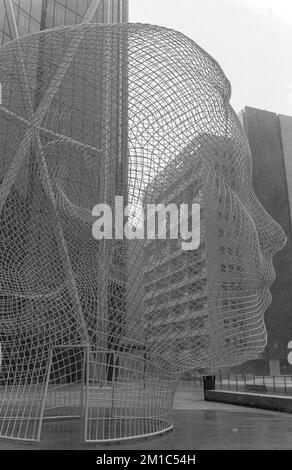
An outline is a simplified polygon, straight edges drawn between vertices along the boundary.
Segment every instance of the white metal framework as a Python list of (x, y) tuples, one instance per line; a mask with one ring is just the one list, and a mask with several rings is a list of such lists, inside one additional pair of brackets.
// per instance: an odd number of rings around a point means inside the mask
[[(109, 441), (155, 434), (172, 428), (171, 410), (177, 381), (184, 371), (196, 367), (233, 365), (256, 356), (266, 346), (264, 312), (270, 301), (269, 286), (273, 279), (272, 255), (286, 242), (282, 230), (257, 201), (251, 186), (251, 160), (248, 145), (238, 120), (229, 104), (230, 85), (218, 64), (195, 43), (181, 34), (164, 28), (142, 24), (110, 25), (83, 24), (46, 31), (12, 41), (0, 50), (0, 81), (2, 85), (2, 103), (0, 107), (0, 266), (0, 332), (1, 354), (0, 385), (0, 437), (39, 441), (45, 419), (82, 419), (83, 438), (88, 442)], [(191, 252), (180, 250), (180, 240), (94, 240), (92, 234), (92, 208), (98, 203), (113, 204), (117, 194), (131, 207), (130, 226), (141, 224), (145, 203), (196, 202), (201, 205), (201, 247)]]

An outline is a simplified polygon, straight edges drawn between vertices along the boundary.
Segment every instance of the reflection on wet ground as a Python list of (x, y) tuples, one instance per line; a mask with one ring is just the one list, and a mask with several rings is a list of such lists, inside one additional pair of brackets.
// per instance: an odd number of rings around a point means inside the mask
[(81, 440), (80, 421), (54, 422), (44, 424), (42, 442), (38, 445), (22, 444), (6, 441), (0, 441), (0, 449), (100, 449), (106, 451), (117, 449), (137, 449), (145, 450), (166, 449), (170, 450), (193, 449), (292, 449), (292, 414), (282, 413), (209, 402), (204, 401), (202, 391), (196, 391), (189, 387), (183, 387), (176, 394), (174, 406), (174, 431), (155, 438), (112, 445), (94, 445), (83, 444)]

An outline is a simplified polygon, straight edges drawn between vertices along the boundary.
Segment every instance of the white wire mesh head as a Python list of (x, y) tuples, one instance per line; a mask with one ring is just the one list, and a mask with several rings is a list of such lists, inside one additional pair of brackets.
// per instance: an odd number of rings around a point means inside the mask
[[(251, 185), (251, 157), (246, 137), (229, 103), (230, 85), (218, 64), (194, 42), (181, 34), (161, 27), (137, 24), (103, 26), (90, 24), (49, 30), (11, 42), (0, 50), (0, 78), (3, 102), (0, 108), (1, 144), (0, 228), (1, 260), (0, 338), (2, 353), (0, 377), (2, 436), (39, 440), (43, 417), (54, 415), (85, 416), (85, 440), (96, 441), (153, 434), (171, 426), (170, 414), (176, 382), (184, 371), (198, 367), (233, 365), (257, 356), (266, 344), (264, 313), (270, 301), (269, 287), (274, 278), (272, 256), (286, 242), (282, 230), (258, 202)], [(141, 226), (146, 203), (198, 203), (201, 209), (200, 247), (192, 251), (182, 251), (181, 240), (94, 240), (92, 209), (98, 203), (114, 204), (116, 196), (122, 196), (131, 209), (131, 226)]]

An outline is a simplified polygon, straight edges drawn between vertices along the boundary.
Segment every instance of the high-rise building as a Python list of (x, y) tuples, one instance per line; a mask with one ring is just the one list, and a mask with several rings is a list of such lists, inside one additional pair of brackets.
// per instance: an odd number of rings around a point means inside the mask
[[(181, 238), (170, 240), (170, 227), (171, 223), (170, 216), (167, 220), (167, 236), (165, 240), (150, 239), (146, 241), (144, 248), (144, 288), (145, 324), (146, 329), (145, 338), (150, 348), (156, 346), (162, 352), (169, 347), (168, 342), (172, 342), (172, 350), (181, 364), (192, 363), (192, 355), (195, 349), (197, 365), (205, 366), (208, 362), (209, 348), (209, 338), (207, 326), (208, 316), (208, 298), (205, 244), (203, 240), (197, 250), (183, 251)], [(191, 221), (190, 205), (200, 201), (202, 189), (200, 180), (194, 176), (189, 169), (188, 160), (190, 149), (186, 148), (184, 152), (180, 153), (175, 161), (164, 169), (148, 186), (144, 203), (146, 208), (147, 203), (163, 204), (169, 208), (172, 203), (178, 207), (183, 203), (188, 203), (188, 226)], [(185, 159), (185, 171), (177, 172), (176, 163), (183, 161)], [(201, 210), (201, 220), (203, 217), (203, 210)], [(145, 219), (147, 214), (145, 208)]]
[(84, 21), (96, 23), (123, 23), (128, 21), (128, 0), (0, 0), (0, 45), (15, 38), (17, 34), (22, 36), (46, 29), (60, 26), (78, 24)]
[(292, 215), (292, 117), (245, 106), (239, 115), (249, 142), (253, 163), (253, 186), (257, 196), (264, 207), (283, 228), (287, 236), (287, 245), (275, 255), (274, 262), (277, 277), (271, 287), (272, 302), (265, 314), (265, 320), (268, 336), (267, 346), (258, 363), (258, 370), (263, 373), (275, 375), (291, 373), (291, 367), (288, 363), (288, 343), (292, 338), (292, 231), (291, 227)]
[[(45, 125), (57, 132), (70, 137), (72, 145), (79, 145), (81, 153), (84, 141), (94, 149), (103, 147), (108, 167), (107, 183), (99, 185), (92, 182), (92, 171), (86, 159), (71, 167), (69, 176), (86, 209), (91, 212), (94, 205), (100, 202), (112, 203), (116, 194), (124, 195), (125, 205), (127, 201), (127, 77), (126, 44), (112, 41), (111, 61), (104, 57), (101, 46), (96, 48), (93, 66), (87, 66), (91, 59), (90, 52), (85, 52), (83, 70), (70, 70), (70, 61), (67, 65), (72, 77), (71, 86), (61, 84), (59, 92), (49, 107)], [(128, 21), (128, 0), (0, 0), (0, 45), (19, 37), (60, 26), (84, 23), (123, 23)], [(101, 249), (107, 250), (111, 261), (108, 271), (108, 277), (104, 280), (102, 301), (96, 314), (98, 322), (109, 324), (108, 333), (104, 334), (105, 340), (100, 347), (105, 350), (112, 350), (116, 329), (126, 322), (121, 313), (125, 315), (127, 266), (125, 249), (122, 242), (117, 241), (111, 245), (105, 243)], [(30, 99), (35, 113), (51, 78), (50, 71), (46, 69), (47, 60), (40, 51), (33, 73), (28, 72), (29, 80), (23, 75), (23, 83), (29, 82), (34, 91)], [(21, 93), (10, 93), (3, 86), (1, 100), (4, 105), (22, 116), (25, 112), (26, 102)], [(30, 158), (25, 170), (20, 191), (29, 195), (29, 190), (39, 178), (36, 174), (36, 157), (32, 149)], [(15, 138), (9, 130), (4, 119), (0, 125), (3, 144), (7, 149)], [(55, 162), (56, 169), (62, 178), (62, 168), (58, 167), (60, 159), (60, 150), (55, 150), (51, 156), (51, 162)], [(83, 74), (90, 69), (95, 80), (83, 80)], [(59, 52), (52, 42), (51, 53), (57, 60)], [(27, 202), (28, 212), (32, 211), (32, 200), (28, 197)], [(92, 149), (92, 158), (98, 160), (96, 152)], [(4, 165), (3, 158), (0, 162), (0, 172)], [(112, 369), (108, 368), (108, 376), (111, 377)], [(101, 289), (96, 282), (95, 290)], [(43, 146), (47, 137), (43, 137)], [(105, 328), (100, 324), (101, 331)]]
[[(223, 147), (225, 157), (236, 155), (236, 146), (233, 140), (217, 135), (201, 133), (191, 145), (183, 150), (148, 186), (144, 203), (153, 203), (174, 204), (178, 207), (183, 203), (200, 204), (200, 243), (198, 249), (187, 251), (181, 249), (181, 239), (170, 240), (169, 232), (166, 240), (147, 240), (144, 251), (144, 296), (146, 320), (146, 340), (149, 346), (154, 345), (162, 351), (169, 349), (167, 341), (171, 341), (172, 349), (177, 361), (192, 368), (195, 362), (198, 368), (212, 367), (215, 361), (242, 363), (247, 350), (253, 342), (253, 335), (251, 331), (251, 320), (255, 304), (245, 292), (248, 278), (245, 271), (252, 273), (254, 259), (243, 269), (241, 254), (249, 249), (249, 241), (237, 237), (240, 227), (239, 218), (233, 213), (232, 220), (235, 224), (229, 236), (223, 241), (225, 228), (231, 217), (228, 213), (230, 199), (226, 198), (226, 206), (224, 207), (224, 195), (220, 195), (219, 202), (222, 206), (218, 210), (217, 216), (210, 220), (203, 197), (204, 191), (202, 172), (203, 166), (210, 154), (217, 156)], [(230, 359), (226, 353), (224, 361), (220, 357), (218, 351), (234, 347), (238, 348), (238, 359), (233, 355)], [(264, 335), (260, 335), (256, 347), (261, 351), (264, 344)], [(208, 238), (209, 234), (213, 229), (217, 235), (211, 246)], [(215, 269), (211, 261), (215, 251), (219, 269)], [(214, 313), (218, 315), (219, 321), (214, 320)], [(191, 165), (195, 165), (195, 171), (190, 171)], [(231, 163), (229, 169), (232, 174)]]

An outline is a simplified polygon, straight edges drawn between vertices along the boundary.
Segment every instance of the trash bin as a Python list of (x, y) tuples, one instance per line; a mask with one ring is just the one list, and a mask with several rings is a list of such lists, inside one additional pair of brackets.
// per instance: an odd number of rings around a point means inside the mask
[(206, 376), (203, 376), (204, 395), (205, 398), (205, 392), (208, 390), (215, 390), (215, 375), (210, 375)]

